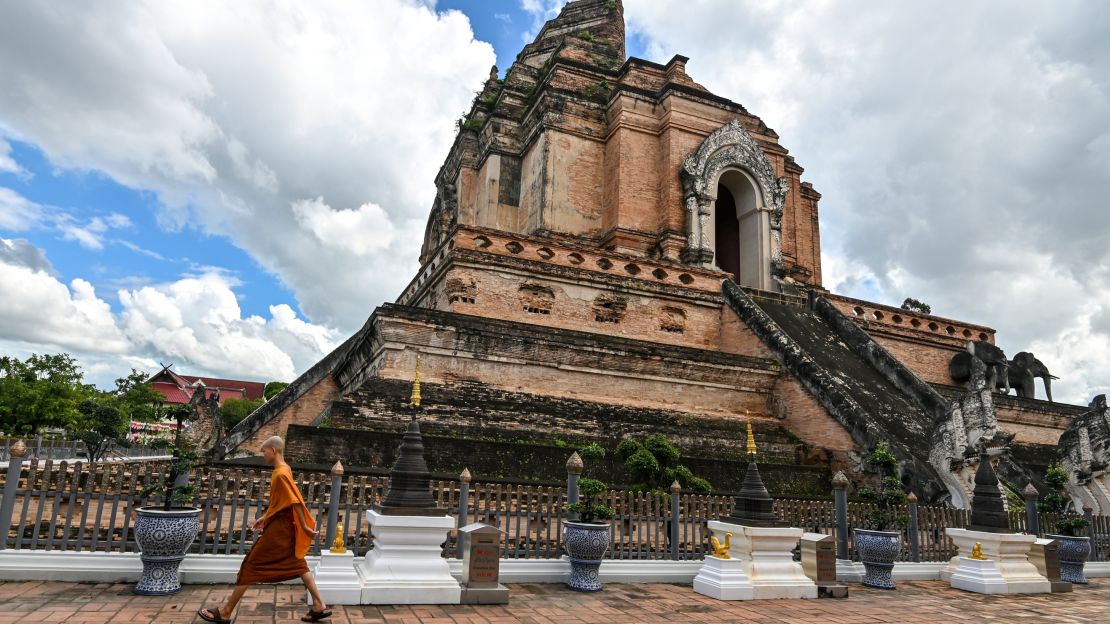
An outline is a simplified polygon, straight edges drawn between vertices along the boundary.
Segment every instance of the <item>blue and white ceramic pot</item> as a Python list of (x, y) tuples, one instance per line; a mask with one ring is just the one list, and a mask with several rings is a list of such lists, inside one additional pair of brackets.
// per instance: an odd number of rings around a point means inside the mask
[(165, 511), (159, 508), (146, 507), (137, 510), (137, 517), (134, 529), (135, 537), (141, 551), (143, 570), (139, 582), (133, 589), (134, 593), (142, 595), (163, 595), (174, 594), (181, 590), (178, 568), (188, 548), (196, 538), (198, 531), (200, 509), (192, 508)]
[(860, 529), (853, 529), (855, 547), (865, 568), (865, 574), (862, 583), (866, 586), (885, 589), (892, 589), (896, 587), (892, 574), (894, 563), (901, 551), (902, 545), (902, 536), (900, 532), (877, 531)]
[(610, 543), (610, 523), (594, 523), (566, 522), (564, 526), (564, 545), (571, 564), (571, 573), (566, 585), (571, 590), (586, 592), (598, 592), (603, 588), (599, 578), (599, 568)]
[(1046, 535), (1046, 538), (1058, 542), (1057, 550), (1061, 574), (1061, 580), (1078, 584), (1089, 584), (1084, 574), (1084, 565), (1090, 554), (1091, 550), (1090, 538), (1058, 535)]

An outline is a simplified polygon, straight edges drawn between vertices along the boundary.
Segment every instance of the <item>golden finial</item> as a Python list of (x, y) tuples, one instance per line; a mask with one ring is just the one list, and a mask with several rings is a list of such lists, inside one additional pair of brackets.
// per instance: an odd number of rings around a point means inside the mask
[(415, 408), (419, 408), (421, 403), (420, 374), (420, 356), (417, 354), (414, 377), (410, 401), (411, 406)]
[(747, 410), (745, 413), (746, 417), (747, 439), (747, 453), (750, 455), (757, 455), (757, 448), (750, 419), (747, 415)]
[(711, 536), (711, 545), (713, 549), (713, 556), (722, 559), (730, 559), (729, 553), (732, 533), (727, 531), (725, 534), (725, 540), (723, 545), (716, 536)]
[(969, 559), (976, 560), (989, 560), (982, 554), (982, 549), (981, 542), (976, 542), (972, 549), (970, 554)]
[(341, 522), (337, 524), (336, 531), (336, 535), (330, 550), (331, 553), (341, 554), (347, 552), (344, 541), (344, 526)]

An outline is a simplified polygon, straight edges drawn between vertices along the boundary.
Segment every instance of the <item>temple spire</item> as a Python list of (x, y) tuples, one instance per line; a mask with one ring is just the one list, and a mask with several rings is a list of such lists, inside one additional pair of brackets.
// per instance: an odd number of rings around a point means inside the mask
[(431, 491), (431, 475), (424, 457), (424, 446), (417, 419), (421, 399), (420, 392), (419, 369), (420, 361), (418, 355), (410, 402), (413, 412), (400, 446), (398, 457), (390, 472), (390, 485), (380, 504), (376, 506), (379, 512), (386, 515), (442, 515), (445, 510), (437, 506)]
[(750, 419), (746, 418), (747, 438), (747, 451), (749, 459), (747, 470), (740, 494), (734, 500), (732, 514), (720, 518), (721, 522), (758, 527), (769, 527), (781, 524), (775, 515), (773, 509), (773, 502), (762, 480), (756, 461), (757, 447)]
[(984, 450), (980, 456), (979, 464), (974, 477), (974, 485), (969, 530), (997, 533), (1011, 533), (1008, 516), (999, 487), (999, 482), (990, 460), (990, 455)]

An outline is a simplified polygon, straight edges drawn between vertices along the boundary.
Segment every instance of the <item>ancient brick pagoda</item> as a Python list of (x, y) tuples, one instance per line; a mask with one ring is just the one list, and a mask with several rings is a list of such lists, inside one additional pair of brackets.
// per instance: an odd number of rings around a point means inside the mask
[(967, 497), (983, 438), (1013, 438), (999, 473), (1022, 485), (1054, 458), (1060, 434), (1080, 408), (1024, 398), (971, 392), (949, 376), (949, 361), (971, 340), (994, 344), (994, 329), (836, 295), (822, 287), (817, 193), (774, 131), (736, 102), (711, 93), (688, 75), (682, 55), (662, 64), (625, 56), (624, 15), (620, 1), (579, 0), (546, 24), (500, 80), (495, 67), (466, 117), (435, 181), (437, 191), (420, 254), (420, 269), (396, 301), (376, 308), (362, 329), (233, 430), (216, 452), (230, 457), (253, 452), (266, 436), (288, 433), (288, 456), (303, 463), (389, 466), (408, 417), (404, 405), (418, 355), (423, 363), (425, 407), (421, 421), (432, 471), (525, 477), (556, 478), (568, 453), (551, 443), (596, 441), (612, 449), (623, 436), (663, 432), (679, 445), (692, 463), (744, 458), (742, 415), (749, 412), (765, 446), (760, 468), (774, 493), (774, 463), (804, 476), (840, 468), (859, 476), (861, 454), (883, 440), (902, 462), (906, 480), (924, 500)]

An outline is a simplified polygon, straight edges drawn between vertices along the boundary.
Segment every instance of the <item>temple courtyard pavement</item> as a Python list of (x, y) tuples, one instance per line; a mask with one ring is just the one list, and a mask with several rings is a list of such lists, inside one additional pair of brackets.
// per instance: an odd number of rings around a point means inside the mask
[[(502, 606), (373, 606), (335, 607), (332, 623), (476, 624), (521, 622), (551, 624), (601, 623), (698, 622), (770, 624), (976, 622), (1020, 622), (1089, 623), (1110, 622), (1110, 579), (1093, 579), (1090, 585), (1065, 594), (989, 596), (953, 590), (939, 581), (900, 582), (897, 591), (873, 590), (854, 584), (848, 600), (773, 600), (746, 602), (720, 602), (695, 593), (688, 584), (607, 584), (604, 592), (593, 594), (574, 593), (554, 584), (513, 584), (511, 604)], [(222, 601), (232, 588), (224, 585), (188, 585), (177, 595), (165, 597), (135, 597), (129, 584), (86, 584), (39, 582), (0, 582), (0, 624), (29, 622), (174, 624), (198, 621), (196, 609)], [(254, 587), (245, 597), (236, 620), (238, 624), (296, 623), (305, 612), (303, 588), (293, 585)]]

